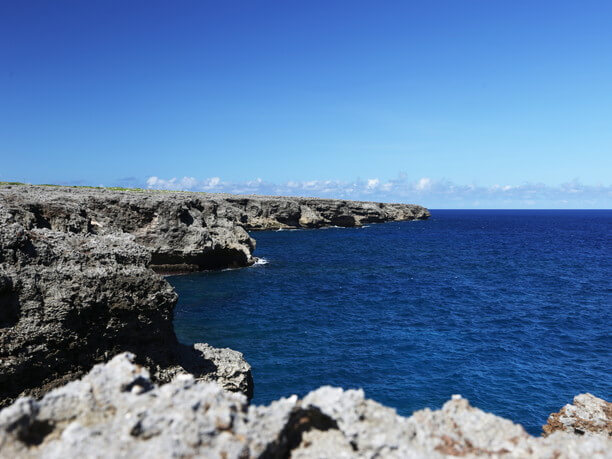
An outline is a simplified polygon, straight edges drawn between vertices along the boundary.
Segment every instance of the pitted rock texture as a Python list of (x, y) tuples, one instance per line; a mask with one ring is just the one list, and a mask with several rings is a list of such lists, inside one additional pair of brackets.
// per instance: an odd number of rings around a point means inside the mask
[(160, 272), (177, 272), (245, 266), (253, 263), (254, 242), (236, 218), (220, 201), (173, 193), (124, 192), (100, 189), (60, 187), (24, 186), (0, 187), (0, 205), (19, 223), (27, 230), (42, 229), (74, 234), (117, 235), (130, 235), (132, 241), (150, 253), (150, 266)]
[(612, 404), (591, 394), (587, 393), (574, 397), (573, 404), (567, 404), (558, 413), (553, 413), (549, 416), (547, 424), (543, 426), (544, 435), (548, 435), (557, 431), (562, 431), (580, 435), (599, 435), (612, 437)]
[(166, 381), (185, 370), (203, 379), (219, 381), (226, 389), (241, 391), (251, 396), (253, 389), (250, 368), (239, 353), (229, 350), (218, 350), (202, 345), (197, 349), (178, 345), (172, 326), (172, 316), (177, 297), (170, 285), (153, 272), (185, 272), (197, 270), (247, 266), (256, 260), (252, 255), (255, 243), (246, 230), (294, 226), (315, 227), (335, 224), (351, 226), (365, 222), (425, 218), (429, 215), (423, 207), (295, 198), (245, 197), (199, 193), (178, 193), (19, 185), (0, 185), (0, 381), (0, 407), (25, 393), (38, 397), (51, 388), (80, 376), (94, 364), (122, 351), (136, 352), (141, 362), (150, 366), (156, 380)]
[(530, 436), (518, 425), (470, 406), (465, 399), (456, 396), (439, 410), (422, 410), (409, 417), (398, 416), (395, 411), (365, 398), (362, 391), (322, 387), (300, 400), (294, 396), (276, 401), (268, 406), (248, 406), (245, 395), (223, 391), (217, 384), (199, 381), (188, 375), (180, 375), (167, 385), (155, 386), (147, 370), (133, 363), (134, 355), (124, 353), (113, 358), (109, 363), (97, 366), (85, 377), (50, 392), (39, 401), (25, 396), (0, 412), (0, 456), (5, 457), (89, 458), (116, 457), (133, 458), (148, 457), (283, 458), (420, 458), (465, 457), (564, 458), (610, 458), (612, 439), (600, 436), (585, 437), (559, 432), (540, 438)]
[(213, 363), (215, 367), (214, 371), (204, 374), (199, 378), (202, 380), (215, 382), (230, 392), (239, 392), (245, 394), (249, 399), (253, 397), (253, 393), (254, 385), (252, 376), (251, 367), (246, 361), (242, 353), (228, 348), (216, 348), (204, 343), (195, 343), (194, 348), (204, 359)]
[(252, 255), (256, 242), (247, 234), (249, 230), (293, 228), (316, 228), (326, 226), (361, 226), (365, 223), (425, 219), (430, 215), (427, 209), (416, 205), (288, 197), (246, 196), (202, 193), (139, 191), (119, 191), (107, 189), (20, 185), (0, 185), (0, 205), (27, 229), (45, 228), (57, 231), (84, 234), (131, 234), (135, 243), (145, 247), (151, 254), (151, 267), (158, 272), (167, 273), (247, 266), (256, 261)]
[(241, 209), (244, 213), (241, 218), (246, 229), (251, 230), (285, 229), (294, 228), (318, 228), (327, 226), (354, 227), (362, 226), (369, 223), (378, 223), (392, 221), (421, 220), (429, 218), (430, 214), (426, 208), (420, 206), (407, 204), (389, 204), (373, 202), (353, 201), (307, 198), (281, 197), (234, 197), (225, 197), (228, 203)]
[[(179, 344), (173, 330), (172, 317), (177, 295), (167, 282), (148, 268), (151, 255), (144, 247), (134, 242), (135, 236), (126, 233), (95, 234), (58, 231), (47, 228), (28, 228), (4, 208), (0, 206), (0, 406), (10, 402), (17, 396), (27, 394), (39, 397), (51, 388), (81, 376), (95, 363), (101, 362), (122, 351), (137, 352), (142, 362), (150, 366), (156, 379), (164, 382), (179, 372), (189, 372), (204, 378), (223, 373), (216, 363), (194, 348)], [(229, 383), (231, 375), (225, 374), (227, 388), (252, 393), (249, 365), (242, 360), (239, 382)], [(228, 350), (219, 352), (228, 354), (236, 369), (242, 356)]]

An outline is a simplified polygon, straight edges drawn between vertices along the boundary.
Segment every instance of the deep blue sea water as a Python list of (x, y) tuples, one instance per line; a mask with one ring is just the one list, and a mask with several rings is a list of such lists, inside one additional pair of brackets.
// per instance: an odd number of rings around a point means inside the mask
[(612, 211), (473, 211), (437, 210), (428, 221), (385, 223), (358, 229), (328, 229), (252, 233), (257, 241), (256, 254), (269, 262), (245, 269), (169, 277), (180, 296), (175, 318), (176, 333), (183, 343), (207, 342), (214, 346), (240, 349), (253, 367), (257, 405), (294, 393), (301, 395), (324, 384), (365, 389), (366, 395), (407, 415), (424, 407), (438, 408), (453, 394), (460, 393), (478, 407), (523, 424), (532, 434), (538, 434), (548, 415), (572, 400), (573, 396), (585, 391), (612, 400)]

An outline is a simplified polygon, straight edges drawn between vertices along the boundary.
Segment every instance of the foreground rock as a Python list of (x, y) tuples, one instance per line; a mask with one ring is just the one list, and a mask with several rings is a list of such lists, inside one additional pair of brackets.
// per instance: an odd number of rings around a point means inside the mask
[(579, 435), (596, 435), (612, 437), (612, 404), (604, 400), (587, 393), (588, 394), (581, 394), (575, 397), (572, 404), (565, 405), (558, 413), (554, 413), (549, 416), (547, 424), (543, 426), (544, 433), (547, 435), (557, 431), (562, 431)]
[(296, 396), (277, 401), (268, 406), (248, 407), (245, 395), (223, 391), (214, 383), (199, 382), (184, 374), (166, 385), (154, 386), (146, 369), (132, 363), (134, 356), (122, 353), (106, 364), (97, 366), (84, 378), (50, 392), (39, 401), (23, 397), (0, 413), (0, 457), (207, 457), (232, 458), (258, 457), (267, 458), (291, 457), (298, 458), (371, 458), (375, 457), (412, 458), (465, 456), (470, 457), (540, 457), (545, 458), (582, 457), (586, 458), (605, 457), (612, 448), (612, 440), (606, 437), (587, 437), (558, 432), (544, 438), (530, 437), (521, 426), (471, 407), (467, 401), (458, 397), (446, 403), (440, 411), (422, 410), (407, 418), (399, 416), (391, 409), (364, 398), (364, 392), (323, 387), (298, 400)]

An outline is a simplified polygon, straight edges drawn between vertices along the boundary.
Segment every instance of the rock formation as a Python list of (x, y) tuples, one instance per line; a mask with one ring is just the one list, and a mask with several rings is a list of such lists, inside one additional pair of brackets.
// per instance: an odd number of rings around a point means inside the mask
[(333, 225), (349, 227), (378, 222), (426, 219), (430, 214), (424, 207), (413, 205), (286, 197), (246, 196), (199, 193), (139, 191), (118, 191), (106, 189), (17, 185), (0, 185), (0, 205), (27, 230), (35, 228), (79, 234), (130, 234), (134, 242), (149, 251), (151, 255), (150, 267), (159, 272), (181, 272), (247, 266), (255, 262), (252, 253), (256, 244), (246, 231), (252, 230), (291, 228), (316, 228)]
[(200, 343), (193, 347), (179, 345), (173, 330), (172, 317), (177, 297), (170, 285), (151, 270), (171, 272), (243, 266), (253, 263), (254, 240), (247, 233), (248, 229), (337, 225), (359, 225), (365, 222), (425, 218), (429, 215), (426, 209), (418, 206), (293, 198), (261, 197), (243, 197), (197, 193), (173, 193), (17, 185), (0, 185), (0, 407), (22, 395), (40, 396), (53, 387), (82, 376), (93, 364), (105, 361), (119, 352), (132, 351), (150, 368), (155, 381), (165, 382), (184, 371), (202, 379), (219, 381), (225, 388), (252, 395), (253, 386), (250, 368), (240, 353), (227, 349), (221, 351)]
[(612, 437), (612, 404), (591, 394), (587, 393), (574, 397), (573, 404), (567, 404), (558, 413), (553, 413), (549, 416), (547, 424), (543, 426), (544, 434), (549, 435), (557, 431), (562, 431), (585, 436), (599, 435), (608, 437)]
[(124, 353), (113, 358), (109, 363), (98, 365), (85, 377), (49, 392), (39, 402), (27, 396), (0, 412), (0, 457), (130, 457), (309, 458), (433, 458), (444, 457), (597, 458), (610, 457), (612, 442), (607, 436), (578, 436), (560, 432), (538, 438), (528, 435), (521, 426), (471, 407), (466, 400), (456, 395), (439, 410), (421, 410), (406, 418), (397, 415), (395, 411), (365, 398), (362, 391), (323, 387), (299, 399), (294, 396), (276, 401), (268, 406), (248, 406), (245, 395), (224, 391), (216, 384), (197, 381), (186, 375), (179, 375), (170, 383), (160, 386), (153, 383), (146, 369), (133, 363), (134, 355)]
[(609, 403), (586, 394), (550, 417), (546, 437), (532, 438), (518, 425), (471, 407), (467, 401), (457, 396), (438, 411), (422, 410), (407, 418), (364, 397), (364, 392), (323, 387), (300, 399), (294, 396), (263, 406), (248, 406), (254, 387), (250, 367), (239, 352), (198, 344), (189, 347), (178, 343), (171, 322), (177, 294), (157, 272), (178, 272), (250, 265), (255, 244), (247, 230), (361, 225), (365, 223), (428, 218), (428, 210), (418, 206), (301, 198), (249, 197), (187, 193), (133, 192), (61, 187), (0, 186), (0, 405), (11, 405), (0, 412), (0, 457), (256, 457), (269, 458), (292, 457), (402, 457), (495, 456), (526, 457), (605, 457), (611, 449)]
[[(102, 235), (64, 232), (45, 228), (27, 228), (4, 208), (0, 208), (0, 400), (4, 405), (20, 394), (39, 396), (52, 387), (80, 376), (95, 363), (107, 360), (118, 352), (129, 350), (138, 353), (141, 362), (151, 367), (156, 380), (167, 381), (177, 373), (187, 371), (203, 378), (219, 373), (217, 362), (223, 360), (221, 354), (213, 355), (204, 344), (195, 348), (179, 345), (173, 330), (172, 317), (177, 295), (166, 281), (147, 267), (151, 256), (147, 250), (134, 242), (134, 236), (119, 233)], [(243, 371), (241, 382), (233, 388), (251, 395), (250, 369), (236, 352), (223, 350), (234, 363), (236, 374)]]

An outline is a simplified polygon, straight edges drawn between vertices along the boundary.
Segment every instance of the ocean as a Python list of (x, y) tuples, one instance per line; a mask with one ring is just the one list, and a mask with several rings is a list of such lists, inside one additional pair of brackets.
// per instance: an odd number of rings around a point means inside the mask
[(256, 255), (265, 261), (250, 268), (168, 277), (180, 296), (175, 315), (175, 330), (181, 343), (202, 342), (241, 351), (252, 366), (255, 385), (254, 404), (264, 404), (290, 394), (302, 395), (322, 385), (364, 389), (367, 397), (389, 406), (406, 416), (421, 408), (438, 408), (454, 394), (461, 394), (477, 407), (522, 424), (531, 434), (539, 434), (550, 412), (557, 411), (579, 393), (588, 392), (608, 400), (612, 399), (612, 210), (433, 210), (430, 220), (373, 224), (366, 227), (255, 232)]

